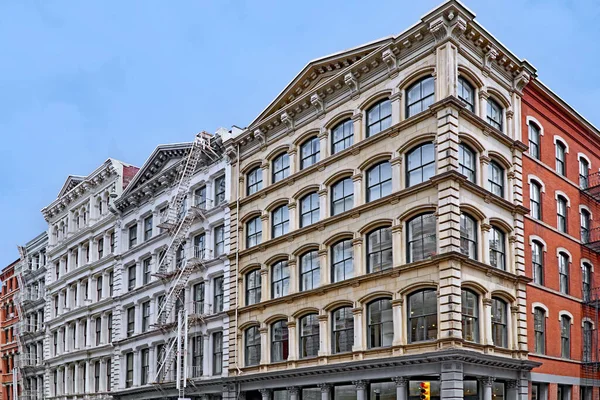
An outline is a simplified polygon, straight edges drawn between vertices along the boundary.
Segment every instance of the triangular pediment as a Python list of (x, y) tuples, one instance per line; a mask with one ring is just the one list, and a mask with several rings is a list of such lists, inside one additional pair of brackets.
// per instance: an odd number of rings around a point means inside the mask
[(65, 181), (57, 197), (58, 198), (62, 197), (63, 195), (71, 190), (83, 181), (86, 178), (83, 176), (73, 175), (69, 175)]
[(308, 63), (284, 89), (254, 121), (249, 125), (253, 125), (257, 121), (261, 120), (275, 112), (285, 108), (289, 104), (293, 102), (297, 97), (323, 83), (327, 81), (345, 69), (378, 49), (384, 44), (390, 41), (389, 37), (375, 41), (347, 50), (313, 60)]

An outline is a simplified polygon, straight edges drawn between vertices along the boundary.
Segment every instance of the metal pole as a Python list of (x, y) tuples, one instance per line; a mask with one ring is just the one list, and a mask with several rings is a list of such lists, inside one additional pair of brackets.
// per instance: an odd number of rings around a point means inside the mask
[(178, 318), (177, 341), (177, 346), (176, 351), (177, 359), (176, 357), (177, 362), (176, 371), (176, 387), (179, 391), (181, 388), (181, 351), (180, 351), (182, 343), (181, 344), (182, 326), (182, 320), (183, 318), (182, 311), (178, 311)]

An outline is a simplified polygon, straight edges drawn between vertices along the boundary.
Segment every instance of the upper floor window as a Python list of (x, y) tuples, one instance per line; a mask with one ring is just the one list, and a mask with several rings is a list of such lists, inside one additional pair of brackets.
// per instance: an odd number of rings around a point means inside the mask
[(426, 143), (415, 148), (407, 154), (407, 165), (406, 169), (407, 181), (407, 187), (409, 187), (429, 180), (435, 173), (435, 162), (434, 145), (431, 143)]
[(570, 358), (570, 344), (571, 318), (565, 315), (561, 315), (561, 358)]
[(224, 247), (225, 239), (224, 234), (225, 236), (225, 229), (223, 225), (222, 225), (220, 226), (219, 226), (214, 229), (215, 241), (215, 256), (219, 256), (223, 254), (224, 254), (225, 250)]
[(318, 287), (320, 282), (320, 273), (319, 256), (317, 250), (307, 252), (300, 257), (300, 291), (311, 290)]
[(569, 294), (569, 257), (566, 253), (562, 252), (558, 255), (559, 263), (559, 288), (560, 292), (565, 294)]
[(261, 357), (261, 341), (259, 327), (257, 326), (252, 326), (247, 329), (245, 333), (245, 366), (251, 366), (258, 365), (260, 361)]
[(319, 347), (319, 323), (317, 314), (309, 314), (300, 319), (300, 358), (314, 357), (318, 355)]
[(274, 210), (272, 213), (272, 238), (276, 238), (285, 234), (289, 232), (289, 213), (287, 205), (282, 205)]
[(587, 160), (580, 156), (579, 161), (579, 183), (581, 188), (586, 189), (589, 187), (589, 164)]
[(222, 373), (223, 363), (223, 332), (214, 332), (212, 336), (213, 338), (213, 375), (219, 375)]
[(225, 201), (225, 193), (226, 189), (225, 176), (221, 176), (217, 178), (216, 178), (214, 182), (215, 188), (215, 206), (220, 204)]
[(591, 289), (592, 285), (591, 281), (592, 271), (591, 265), (587, 263), (583, 263), (582, 268), (582, 294), (583, 300), (587, 302), (591, 299)]
[(537, 182), (531, 181), (530, 184), (530, 204), (531, 216), (536, 219), (541, 220), (542, 216), (541, 199), (541, 186)]
[(280, 181), (288, 176), (290, 172), (289, 157), (288, 153), (282, 153), (273, 160), (272, 167), (272, 179), (273, 183)]
[(281, 320), (272, 324), (271, 329), (271, 362), (278, 362), (285, 361), (288, 359), (289, 351), (289, 334), (288, 330), (287, 321)]
[(353, 253), (352, 242), (349, 238), (338, 242), (332, 246), (332, 281), (333, 283), (345, 280), (353, 277)]
[(461, 296), (462, 326), (463, 339), (473, 342), (479, 342), (479, 325), (478, 296), (472, 291), (463, 289)]
[(320, 211), (319, 198), (318, 193), (314, 192), (306, 195), (300, 200), (300, 227), (304, 227), (310, 225), (319, 221), (320, 215)]
[(435, 82), (433, 77), (427, 77), (417, 82), (408, 88), (406, 92), (407, 93), (406, 100), (406, 119), (421, 112), (426, 110), (434, 101), (434, 87)]
[(507, 310), (508, 306), (504, 301), (498, 298), (492, 298), (491, 314), (492, 322), (492, 338), (494, 345), (502, 347), (508, 347), (508, 340), (507, 317)]
[(543, 253), (543, 245), (537, 241), (532, 241), (532, 264), (533, 280), (535, 284), (543, 285), (544, 283)]
[(583, 349), (582, 362), (592, 362), (593, 340), (593, 324), (589, 321), (583, 321)]
[(581, 234), (581, 241), (584, 243), (589, 243), (590, 241), (590, 225), (591, 217), (590, 213), (586, 210), (582, 208), (580, 216)]
[(354, 343), (354, 319), (351, 307), (341, 307), (332, 312), (332, 353), (334, 354), (353, 351), (352, 350)]
[(149, 240), (152, 236), (153, 221), (153, 217), (152, 216), (148, 216), (148, 217), (144, 219), (144, 240)]
[(391, 102), (389, 99), (385, 99), (374, 105), (367, 111), (367, 138), (386, 129), (390, 127), (392, 122), (392, 111)]
[(390, 194), (392, 190), (392, 179), (391, 166), (389, 162), (385, 161), (370, 168), (367, 172), (367, 201), (373, 201)]
[(335, 126), (332, 130), (332, 154), (339, 152), (349, 147), (353, 144), (353, 138), (354, 134), (353, 129), (353, 121), (349, 119), (342, 122)]
[(214, 284), (213, 289), (214, 287), (213, 300), (213, 311), (216, 313), (224, 311), (224, 276), (214, 277)]
[(137, 241), (137, 225), (134, 225), (129, 228), (128, 233), (129, 243), (129, 247), (130, 249), (134, 247), (136, 245)]
[[(197, 188), (194, 192), (194, 202), (195, 206), (201, 209), (206, 209), (206, 186), (201, 186), (203, 187)], [(166, 214), (166, 207), (164, 211)], [(162, 210), (161, 213), (163, 212)]]
[(367, 236), (367, 268), (368, 272), (378, 272), (392, 268), (393, 263), (392, 252), (392, 238), (391, 227), (383, 227), (370, 232)]
[(286, 261), (279, 261), (272, 266), (271, 274), (272, 288), (271, 294), (272, 298), (278, 298), (289, 294), (289, 288), (290, 276), (288, 262)]
[(320, 158), (320, 141), (316, 136), (307, 140), (300, 146), (301, 164), (301, 169), (306, 168), (318, 162)]
[(490, 161), (488, 169), (488, 176), (489, 190), (494, 194), (501, 197), (504, 197), (504, 169), (498, 163), (494, 161)]
[(407, 261), (409, 262), (420, 261), (435, 255), (437, 246), (436, 237), (436, 216), (432, 213), (428, 213), (419, 215), (411, 219), (407, 224), (408, 228), (407, 241)]
[(534, 352), (540, 354), (545, 354), (545, 323), (546, 315), (545, 310), (537, 306), (534, 310)]
[(538, 126), (533, 123), (528, 123), (529, 145), (529, 154), (536, 159), (540, 159), (540, 130)]
[(261, 243), (262, 239), (262, 222), (260, 216), (256, 216), (249, 221), (246, 225), (246, 247), (249, 248), (257, 245)]
[(557, 226), (559, 231), (567, 233), (567, 200), (561, 196), (557, 196)]
[(506, 253), (505, 234), (498, 228), (492, 225), (490, 233), (489, 245), (490, 257), (490, 264), (495, 267), (506, 271)]
[(263, 176), (261, 167), (256, 167), (247, 173), (246, 177), (247, 181), (247, 195), (251, 195), (257, 192), (262, 189), (262, 176)]
[(472, 259), (477, 259), (477, 223), (473, 217), (468, 214), (462, 213), (460, 216), (460, 226), (461, 248), (461, 252), (467, 256)]
[(556, 143), (556, 150), (555, 148), (556, 156), (556, 169), (557, 173), (563, 176), (565, 176), (566, 172), (565, 157), (566, 152), (566, 148), (564, 144), (562, 142), (558, 141)]
[(437, 332), (438, 328), (437, 323), (437, 294), (435, 290), (427, 289), (412, 293), (408, 299), (408, 315), (409, 343), (437, 339)]
[(250, 305), (258, 303), (261, 301), (261, 274), (260, 269), (256, 269), (251, 271), (246, 274), (246, 305)]
[(392, 345), (393, 337), (393, 326), (392, 305), (390, 299), (380, 299), (369, 303), (367, 307), (368, 321), (368, 347), (371, 348), (383, 347)]
[(503, 110), (499, 103), (490, 97), (487, 100), (487, 121), (490, 125), (499, 130), (502, 131)]
[(352, 179), (350, 177), (340, 180), (332, 185), (332, 193), (331, 197), (332, 207), (331, 212), (332, 216), (336, 215), (349, 210), (353, 207), (354, 200), (353, 199), (353, 184)]
[(201, 234), (195, 236), (194, 239), (194, 257), (202, 259), (205, 259), (205, 233), (201, 233)]
[(459, 99), (466, 103), (466, 108), (473, 112), (475, 111), (474, 104), (475, 91), (472, 85), (465, 79), (461, 76), (458, 77), (457, 93)]
[(465, 176), (471, 182), (475, 183), (476, 179), (476, 158), (475, 153), (470, 147), (466, 145), (461, 143), (459, 146), (459, 172)]

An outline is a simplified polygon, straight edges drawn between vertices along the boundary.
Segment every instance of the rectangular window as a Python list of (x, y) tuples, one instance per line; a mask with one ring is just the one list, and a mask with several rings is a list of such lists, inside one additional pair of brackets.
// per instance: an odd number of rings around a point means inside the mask
[(108, 343), (112, 343), (112, 314), (108, 314), (107, 318), (108, 332)]
[(135, 327), (135, 307), (131, 307), (127, 309), (127, 337), (129, 337), (133, 336)]
[(130, 227), (128, 233), (130, 234), (128, 235), (129, 241), (129, 249), (133, 248), (136, 245), (137, 241), (137, 225), (134, 225)]
[(563, 253), (559, 253), (559, 286), (560, 292), (565, 294), (569, 294), (569, 257)]
[(196, 378), (202, 376), (203, 370), (203, 337), (199, 335), (192, 338), (192, 377)]
[(94, 386), (96, 394), (100, 389), (100, 362), (98, 361), (97, 360), (94, 364)]
[(207, 187), (203, 186), (195, 190), (194, 195), (194, 205), (199, 208), (202, 209), (206, 209), (206, 188)]
[(224, 233), (225, 229), (223, 225), (222, 225), (215, 228), (214, 231), (215, 239), (214, 237), (215, 251), (215, 257), (217, 257), (223, 254), (224, 254)]
[(144, 219), (144, 240), (146, 241), (152, 238), (153, 230), (153, 218), (152, 216), (148, 216), (148, 217)]
[(136, 267), (135, 265), (128, 267), (128, 290), (130, 291), (136, 288)]
[(214, 278), (214, 313), (218, 313), (223, 311), (224, 307), (223, 298), (224, 300), (224, 280), (223, 276)]
[(134, 354), (131, 352), (126, 354), (126, 387), (129, 388), (133, 386), (133, 376), (134, 372), (133, 367)]
[(193, 286), (194, 306), (194, 313), (197, 314), (204, 314), (204, 304), (205, 290), (205, 286), (204, 282), (202, 282), (197, 284)]
[(115, 234), (116, 233), (112, 232), (110, 234), (110, 247), (111, 253), (114, 253), (115, 249)]
[(106, 378), (107, 386), (106, 384), (107, 389), (106, 390), (110, 392), (111, 391), (112, 383), (112, 359), (108, 358), (106, 361)]
[(149, 380), (149, 348), (145, 348), (141, 350), (141, 384), (144, 385), (148, 384)]
[(142, 332), (146, 332), (149, 330), (150, 326), (150, 301), (147, 301), (142, 304)]
[(223, 355), (223, 332), (214, 332), (213, 335), (213, 375), (219, 375), (222, 373)]
[(99, 346), (101, 343), (101, 331), (102, 321), (101, 317), (97, 317), (95, 320), (95, 331), (96, 339), (95, 337), (96, 346)]
[(102, 298), (102, 290), (103, 280), (102, 276), (98, 276), (96, 279), (97, 298), (97, 301), (100, 301)]
[(105, 239), (101, 238), (99, 240), (98, 238), (97, 245), (98, 259), (102, 259), (103, 257), (104, 244), (104, 240)]
[(225, 201), (225, 176), (221, 176), (221, 177), (216, 178), (214, 182), (215, 186), (215, 206), (219, 205), (220, 204)]
[(109, 296), (113, 296), (114, 277), (114, 272), (112, 271), (110, 271), (109, 274)]
[(151, 277), (151, 257), (150, 257), (143, 260), (143, 284), (145, 285), (149, 283), (150, 283)]

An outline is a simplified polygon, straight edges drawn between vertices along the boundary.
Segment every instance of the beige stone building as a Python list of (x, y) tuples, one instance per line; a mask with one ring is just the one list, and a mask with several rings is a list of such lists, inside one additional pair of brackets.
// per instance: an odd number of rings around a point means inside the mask
[(230, 385), (225, 387), (224, 397), (301, 400), (418, 398), (418, 383), (430, 380), (433, 398), (527, 399), (529, 371), (536, 365), (527, 359), (523, 216), (529, 211), (522, 205), (522, 136), (520, 123), (521, 91), (536, 71), (527, 61), (519, 59), (476, 22), (473, 13), (456, 1), (449, 1), (429, 13), (403, 33), (310, 62), (266, 109), (241, 133), (224, 143), (232, 166), (231, 241), (231, 285), (229, 367)]

